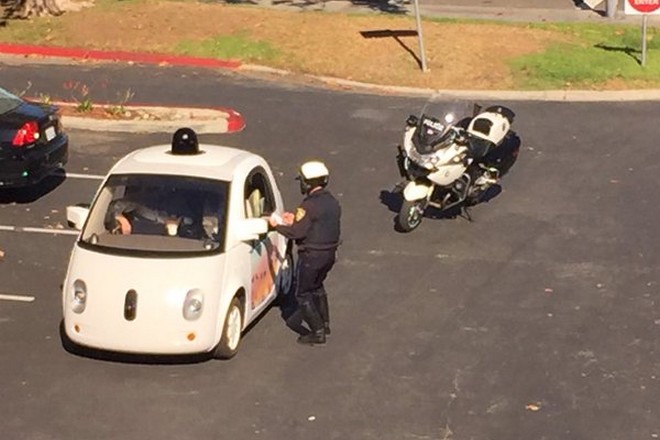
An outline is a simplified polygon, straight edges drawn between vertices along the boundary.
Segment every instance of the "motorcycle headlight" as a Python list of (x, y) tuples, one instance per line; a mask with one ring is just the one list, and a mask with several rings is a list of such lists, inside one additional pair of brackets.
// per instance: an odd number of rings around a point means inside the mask
[(193, 289), (187, 293), (184, 301), (182, 310), (183, 316), (186, 320), (191, 321), (198, 319), (202, 315), (203, 309), (203, 303), (204, 299), (203, 294), (199, 289)]
[(85, 310), (87, 297), (87, 290), (85, 282), (79, 279), (74, 281), (72, 288), (71, 308), (74, 313), (80, 314)]
[(419, 164), (425, 168), (429, 170), (433, 169), (438, 162), (439, 160), (437, 156), (435, 155), (427, 155), (420, 158)]

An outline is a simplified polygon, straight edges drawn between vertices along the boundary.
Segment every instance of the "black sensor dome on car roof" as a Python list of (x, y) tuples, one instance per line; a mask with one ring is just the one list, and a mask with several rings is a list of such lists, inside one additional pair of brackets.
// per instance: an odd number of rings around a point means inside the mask
[(172, 141), (171, 154), (176, 155), (195, 155), (200, 153), (198, 140), (195, 131), (187, 127), (178, 129), (174, 134)]

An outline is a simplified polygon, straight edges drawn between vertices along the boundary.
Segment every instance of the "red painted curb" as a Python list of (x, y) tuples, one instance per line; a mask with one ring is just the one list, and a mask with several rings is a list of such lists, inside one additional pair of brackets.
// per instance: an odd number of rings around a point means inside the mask
[(245, 127), (245, 121), (242, 115), (236, 111), (230, 108), (223, 108), (221, 109), (229, 114), (227, 121), (227, 133), (233, 133), (242, 131)]
[(120, 51), (108, 51), (89, 49), (31, 45), (5, 44), (0, 43), (0, 53), (29, 56), (36, 55), (47, 57), (61, 57), (77, 59), (94, 60), (104, 60), (150, 64), (164, 64), (235, 69), (241, 66), (241, 61), (226, 60), (189, 56), (183, 56), (149, 53), (144, 53)]

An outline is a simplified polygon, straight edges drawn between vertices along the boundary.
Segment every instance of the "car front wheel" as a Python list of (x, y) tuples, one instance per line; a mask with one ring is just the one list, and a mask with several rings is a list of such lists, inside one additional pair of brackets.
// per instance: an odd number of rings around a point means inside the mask
[(235, 356), (238, 350), (241, 341), (242, 321), (243, 320), (241, 303), (238, 298), (234, 297), (229, 307), (225, 318), (222, 335), (220, 340), (214, 351), (214, 357), (218, 359), (229, 359)]

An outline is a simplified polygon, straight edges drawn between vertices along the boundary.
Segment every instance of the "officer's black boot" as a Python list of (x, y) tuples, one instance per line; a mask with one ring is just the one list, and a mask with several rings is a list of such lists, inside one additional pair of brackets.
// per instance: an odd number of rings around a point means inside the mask
[(318, 311), (324, 323), (324, 327), (325, 335), (327, 336), (331, 334), (330, 326), (329, 324), (330, 320), (329, 315), (329, 307), (328, 303), (327, 294), (324, 289), (323, 289), (315, 294), (316, 303)]
[(289, 313), (285, 320), (287, 327), (288, 327), (297, 333), (302, 336), (309, 334), (311, 332), (303, 324), (303, 318), (301, 310), (297, 308), (291, 313)]
[(309, 334), (298, 337), (298, 342), (302, 344), (314, 345), (315, 344), (324, 344), (326, 341), (323, 321), (312, 301), (306, 301), (300, 305), (300, 310), (304, 319), (308, 324), (311, 330)]

